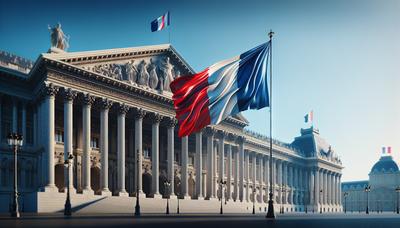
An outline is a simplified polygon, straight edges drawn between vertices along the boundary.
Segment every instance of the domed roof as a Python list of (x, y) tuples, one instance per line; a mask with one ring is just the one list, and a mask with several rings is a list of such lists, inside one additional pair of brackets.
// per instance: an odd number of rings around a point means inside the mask
[(382, 156), (378, 162), (372, 167), (371, 172), (372, 173), (380, 173), (391, 172), (395, 172), (399, 171), (398, 165), (396, 163), (393, 159), (392, 156)]

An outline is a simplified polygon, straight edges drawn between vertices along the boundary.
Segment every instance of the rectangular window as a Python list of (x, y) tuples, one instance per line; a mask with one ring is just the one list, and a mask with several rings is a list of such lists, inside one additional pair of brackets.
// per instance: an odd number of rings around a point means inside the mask
[(97, 148), (95, 149), (99, 148), (99, 139), (96, 137), (92, 137), (91, 140), (91, 148)]
[(63, 131), (59, 130), (56, 130), (55, 137), (55, 141), (58, 143), (63, 143), (64, 141), (64, 136)]

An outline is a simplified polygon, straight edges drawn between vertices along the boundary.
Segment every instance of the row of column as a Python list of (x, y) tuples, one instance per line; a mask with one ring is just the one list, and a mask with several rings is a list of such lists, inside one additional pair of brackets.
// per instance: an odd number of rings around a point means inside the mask
[(315, 205), (341, 205), (341, 174), (324, 169), (316, 168), (311, 171), (311, 177), (310, 186), (313, 191), (310, 195), (311, 203)]

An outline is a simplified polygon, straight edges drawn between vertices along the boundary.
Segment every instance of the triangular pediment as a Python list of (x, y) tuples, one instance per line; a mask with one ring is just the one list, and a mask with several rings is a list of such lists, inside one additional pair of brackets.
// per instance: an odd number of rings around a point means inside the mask
[(75, 52), (54, 52), (43, 54), (45, 58), (61, 61), (80, 68), (84, 70), (103, 75), (104, 76), (134, 84), (143, 86), (160, 91), (169, 90), (169, 84), (172, 80), (181, 75), (193, 74), (194, 71), (169, 43), (161, 45), (145, 46), (139, 47), (123, 48), (93, 51)]

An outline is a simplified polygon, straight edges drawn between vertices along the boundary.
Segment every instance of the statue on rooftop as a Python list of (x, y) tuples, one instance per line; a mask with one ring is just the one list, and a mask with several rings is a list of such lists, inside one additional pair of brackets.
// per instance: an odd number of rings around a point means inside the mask
[(69, 36), (65, 35), (61, 28), (61, 24), (60, 23), (56, 23), (58, 24), (53, 27), (48, 26), (49, 31), (50, 29), (51, 46), (59, 49), (64, 50), (68, 49), (69, 45)]

